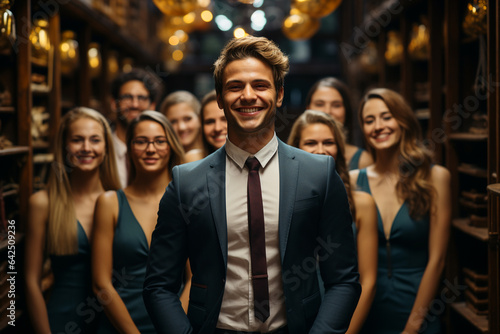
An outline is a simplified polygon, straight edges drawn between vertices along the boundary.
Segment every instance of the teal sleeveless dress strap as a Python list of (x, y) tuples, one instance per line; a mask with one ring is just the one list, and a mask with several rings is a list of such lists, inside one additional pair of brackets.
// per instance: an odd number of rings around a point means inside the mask
[[(125, 193), (120, 188), (117, 192), (119, 211), (113, 242), (113, 284), (117, 292), (123, 301), (129, 313), (135, 324), (141, 333), (155, 333), (154, 327), (146, 310), (142, 295), (143, 285), (145, 277), (149, 247), (146, 236), (139, 222), (138, 222), (131, 209)], [(103, 317), (103, 320), (99, 328), (98, 333), (118, 333), (106, 317)]]
[(359, 161), (362, 154), (365, 150), (361, 148), (358, 148), (358, 149), (352, 157), (349, 163), (348, 170), (360, 169), (359, 168)]
[(69, 255), (50, 255), (51, 267), (54, 278), (54, 282), (49, 295), (47, 303), (47, 309), (50, 327), (52, 333), (66, 333), (69, 327), (73, 332), (90, 333), (95, 332), (99, 317), (101, 316), (100, 307), (92, 292), (91, 277), (91, 269), (90, 246), (87, 236), (81, 224), (77, 221), (78, 253)]
[[(405, 202), (400, 208), (394, 219), (388, 240), (385, 236), (381, 216), (377, 206), (378, 228), (378, 265), (376, 289), (375, 297), (368, 316), (361, 333), (380, 334), (401, 334), (407, 322), (417, 294), (420, 283), (428, 261), (429, 217), (417, 220), (410, 217), (408, 204)], [(434, 314), (430, 311), (426, 316), (420, 333), (430, 334), (441, 333), (439, 314)], [(359, 171), (357, 182), (358, 190), (365, 191), (371, 195), (366, 168)]]

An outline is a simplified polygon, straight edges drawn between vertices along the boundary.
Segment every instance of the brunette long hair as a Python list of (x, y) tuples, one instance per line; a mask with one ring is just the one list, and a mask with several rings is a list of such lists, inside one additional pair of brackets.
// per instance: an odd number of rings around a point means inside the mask
[[(423, 146), (421, 127), (411, 108), (400, 94), (389, 89), (383, 88), (371, 89), (366, 93), (361, 102), (358, 115), (361, 126), (364, 124), (362, 115), (364, 106), (368, 100), (376, 98), (382, 100), (385, 104), (402, 129), (401, 139), (399, 143), (399, 158), (400, 162), (399, 177), (396, 187), (398, 195), (408, 203), (410, 210), (410, 215), (414, 218), (421, 218), (430, 212), (432, 205), (432, 199), (435, 189), (429, 181), (431, 173), (432, 161), (432, 154)], [(367, 143), (368, 150), (374, 158), (375, 163), (379, 163), (377, 159), (376, 151)]]

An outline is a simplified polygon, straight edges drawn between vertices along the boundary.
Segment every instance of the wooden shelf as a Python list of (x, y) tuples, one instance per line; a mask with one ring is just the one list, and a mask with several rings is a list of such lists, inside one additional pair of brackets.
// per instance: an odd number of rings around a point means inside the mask
[(487, 189), (492, 192), (496, 194), (500, 195), (500, 183), (495, 183), (497, 184), (491, 184), (487, 186)]
[(478, 315), (473, 312), (467, 306), (465, 302), (458, 303), (452, 303), (450, 307), (462, 316), (478, 329), (482, 333), (488, 333), (488, 321), (487, 316), (483, 315)]
[(13, 146), (15, 147), (8, 148), (1, 150), (0, 151), (0, 156), (8, 156), (12, 155), (28, 153), (30, 150), (30, 148), (26, 146)]
[(481, 241), (487, 242), (489, 239), (488, 231), (487, 228), (477, 227), (469, 225), (469, 219), (467, 218), (458, 218), (460, 219), (456, 219), (452, 220), (452, 225), (459, 230)]
[(34, 58), (32, 56), (31, 60), (31, 64), (40, 67), (48, 67), (48, 61), (46, 60), (40, 60), (42, 59)]
[(464, 164), (462, 164), (457, 167), (458, 171), (464, 174), (465, 174), (476, 177), (483, 178), (487, 178), (488, 176), (487, 170), (477, 167), (469, 165)]
[(453, 140), (472, 141), (485, 141), (489, 138), (487, 134), (483, 134), (463, 133), (453, 133), (449, 135), (449, 138)]
[(50, 147), (49, 143), (41, 142), (37, 142), (39, 143), (33, 143), (33, 145), (32, 145), (34, 149), (48, 149)]
[(460, 198), (459, 201), (460, 204), (464, 207), (468, 209), (477, 210), (486, 210), (487, 208), (487, 204), (485, 203), (476, 203), (470, 200), (464, 199), (465, 198)]
[(160, 63), (159, 55), (151, 51), (145, 49), (144, 43), (134, 38), (130, 37), (129, 33), (125, 31), (107, 16), (95, 10), (80, 0), (73, 0), (61, 5), (60, 11), (61, 15), (74, 17), (80, 20), (83, 18), (88, 25), (99, 34), (103, 36), (108, 43), (117, 44), (133, 55), (138, 59), (145, 63), (154, 64)]
[(45, 84), (41, 84), (31, 83), (30, 87), (33, 94), (41, 95), (50, 93), (51, 89), (51, 87)]
[(19, 189), (13, 189), (2, 193), (3, 198), (19, 194)]
[(40, 154), (35, 154), (33, 157), (33, 163), (36, 164), (51, 163), (54, 159), (54, 154), (52, 153), (38, 153)]
[(11, 114), (15, 113), (15, 108), (12, 106), (4, 106), (0, 107), (0, 113), (13, 113)]
[(430, 109), (426, 108), (422, 108), (424, 109), (419, 109), (415, 110), (415, 116), (420, 120), (426, 120), (430, 119), (431, 115)]

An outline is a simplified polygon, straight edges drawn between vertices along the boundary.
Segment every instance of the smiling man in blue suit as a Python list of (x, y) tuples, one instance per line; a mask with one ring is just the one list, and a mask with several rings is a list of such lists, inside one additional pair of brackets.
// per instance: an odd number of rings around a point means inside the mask
[[(335, 171), (332, 157), (314, 155), (292, 148), (277, 139), (274, 125), (277, 108), (282, 105), (284, 78), (289, 68), (288, 59), (274, 43), (263, 37), (247, 37), (232, 40), (226, 45), (215, 65), (214, 75), (219, 107), (223, 108), (228, 122), (228, 138), (225, 146), (203, 160), (173, 168), (173, 177), (159, 205), (158, 222), (152, 238), (144, 290), (146, 306), (158, 332), (172, 334), (190, 333), (211, 334), (260, 333), (290, 334), (323, 333), (345, 333), (360, 294), (351, 215), (343, 183)], [(183, 271), (188, 257), (193, 274), (188, 313), (184, 313), (177, 294), (181, 284)], [(316, 270), (320, 270), (326, 293), (321, 298)]]

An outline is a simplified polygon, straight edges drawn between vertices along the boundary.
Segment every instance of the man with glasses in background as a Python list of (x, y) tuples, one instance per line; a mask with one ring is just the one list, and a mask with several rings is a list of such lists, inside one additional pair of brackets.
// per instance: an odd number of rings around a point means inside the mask
[(126, 155), (127, 149), (125, 142), (126, 138), (126, 130), (130, 122), (145, 110), (155, 110), (157, 99), (160, 92), (161, 85), (161, 81), (154, 73), (140, 69), (133, 69), (132, 71), (122, 73), (116, 77), (112, 83), (111, 92), (113, 99), (111, 102), (111, 110), (116, 113), (116, 120), (113, 132), (113, 142), (115, 150), (115, 156), (120, 182), (124, 189), (128, 182), (128, 171)]

